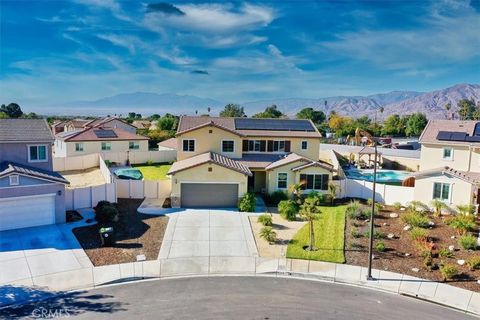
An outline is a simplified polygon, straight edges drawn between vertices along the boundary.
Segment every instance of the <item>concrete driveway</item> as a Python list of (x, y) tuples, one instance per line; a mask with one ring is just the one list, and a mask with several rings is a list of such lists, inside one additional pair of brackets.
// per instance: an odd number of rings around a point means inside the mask
[(10, 283), (17, 283), (19, 282), (27, 284), (31, 282), (31, 278), (66, 271), (87, 267), (93, 267), (89, 259), (71, 231), (72, 226), (67, 224), (61, 224), (59, 225), (51, 225), (4, 231), (0, 232), (0, 285)]
[(159, 258), (169, 259), (178, 258), (201, 257), (249, 257), (258, 255), (255, 242), (249, 222), (247, 214), (228, 210), (207, 210), (185, 209), (185, 210), (175, 213), (169, 215), (170, 219), (164, 237), (160, 251)]

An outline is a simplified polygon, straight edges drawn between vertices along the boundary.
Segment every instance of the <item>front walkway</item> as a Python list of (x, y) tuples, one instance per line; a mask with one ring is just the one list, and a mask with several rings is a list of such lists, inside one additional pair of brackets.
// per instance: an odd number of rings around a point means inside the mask
[(254, 238), (251, 229), (247, 214), (234, 211), (224, 210), (217, 210), (186, 209), (169, 215), (169, 221), (162, 244), (159, 255), (159, 259), (189, 258), (198, 257), (247, 257), (258, 256)]

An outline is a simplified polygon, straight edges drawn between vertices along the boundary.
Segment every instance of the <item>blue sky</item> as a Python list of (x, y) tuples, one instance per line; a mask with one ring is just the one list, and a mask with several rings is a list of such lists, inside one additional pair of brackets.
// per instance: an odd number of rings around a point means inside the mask
[(0, 100), (4, 103), (15, 101), (27, 106), (53, 105), (68, 101), (96, 99), (116, 94), (140, 91), (147, 92), (189, 94), (226, 101), (242, 102), (272, 98), (300, 97), (311, 98), (339, 95), (364, 95), (395, 90), (427, 91), (447, 87), (457, 83), (478, 83), (480, 67), (480, 1), (437, 0), (433, 1), (291, 1), (219, 2), (177, 1), (152, 5), (157, 2), (104, 0), (42, 1), (1, 1)]

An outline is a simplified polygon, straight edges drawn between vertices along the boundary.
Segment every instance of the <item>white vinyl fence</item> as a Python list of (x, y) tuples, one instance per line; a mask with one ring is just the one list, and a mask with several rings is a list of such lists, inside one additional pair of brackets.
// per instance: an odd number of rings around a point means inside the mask
[(130, 198), (134, 199), (149, 198), (165, 198), (170, 196), (171, 190), (171, 180), (147, 181), (149, 180), (126, 180), (116, 179), (117, 193), (118, 198)]
[(65, 191), (65, 202), (66, 210), (73, 210), (83, 208), (91, 208), (96, 206), (99, 201), (105, 200), (116, 204), (117, 200), (116, 187), (114, 183), (103, 184), (103, 185), (87, 187), (83, 188), (67, 189)]
[(100, 170), (104, 178), (107, 183), (112, 183), (114, 182), (114, 178), (111, 172), (108, 167), (105, 163), (102, 157), (99, 154), (99, 164)]
[(53, 170), (56, 171), (84, 170), (87, 169), (97, 167), (99, 166), (99, 156), (96, 152), (95, 154), (91, 154), (87, 155), (70, 157), (53, 157)]
[[(414, 188), (410, 187), (398, 186), (382, 184), (377, 183), (375, 188), (376, 192), (376, 201), (382, 203), (391, 205), (396, 202), (399, 202), (403, 205), (407, 205), (406, 204), (414, 199)], [(372, 198), (373, 183), (368, 181), (349, 179), (345, 179), (345, 193), (347, 197), (366, 199)]]

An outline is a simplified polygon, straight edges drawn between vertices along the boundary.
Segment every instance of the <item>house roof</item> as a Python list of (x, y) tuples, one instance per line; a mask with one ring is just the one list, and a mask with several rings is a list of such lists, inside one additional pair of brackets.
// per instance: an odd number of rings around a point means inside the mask
[(440, 132), (460, 133), (464, 133), (470, 136), (474, 136), (475, 128), (476, 124), (480, 122), (477, 121), (467, 120), (464, 121), (460, 120), (430, 120), (427, 124), (420, 137), (419, 140), (420, 143), (424, 143), (456, 145), (469, 145), (473, 143), (478, 143), (480, 142), (464, 141), (448, 141), (436, 139), (438, 138)]
[(269, 170), (286, 165), (292, 163), (299, 161), (307, 162), (311, 162), (313, 161), (305, 157), (299, 155), (295, 153), (290, 153), (290, 154), (272, 163), (265, 168)]
[(458, 170), (445, 166), (446, 167), (441, 167), (433, 169), (427, 170), (422, 171), (411, 174), (410, 177), (419, 178), (429, 176), (436, 174), (448, 174), (450, 175), (466, 181), (473, 184), (480, 184), (480, 173), (463, 171)]
[(0, 178), (8, 175), (18, 173), (16, 174), (21, 174), (33, 177), (47, 180), (60, 183), (69, 184), (69, 182), (62, 176), (56, 172), (39, 169), (12, 162), (2, 162), (0, 165)]
[(71, 120), (66, 122), (65, 125), (65, 126), (70, 125), (74, 127), (79, 129), (84, 127), (85, 125), (86, 124), (91, 122), (94, 120), (84, 119), (73, 119)]
[(56, 137), (62, 140), (75, 142), (82, 141), (111, 141), (142, 140), (148, 140), (149, 138), (144, 136), (129, 132), (120, 128), (91, 127), (81, 130), (58, 134)]
[(212, 163), (241, 173), (246, 175), (251, 176), (252, 174), (249, 168), (242, 163), (238, 161), (229, 158), (216, 153), (211, 152), (207, 152), (190, 158), (175, 162), (170, 169), (167, 174), (169, 175), (204, 164), (208, 163)]
[[(375, 153), (375, 149), (370, 147), (364, 146), (366, 147), (364, 147), (357, 153), (361, 155), (361, 154), (365, 154), (369, 155), (367, 154), (374, 155)], [(381, 155), (381, 152), (377, 151), (377, 154), (380, 155)]]
[(165, 140), (158, 143), (158, 147), (159, 146), (167, 148), (174, 149), (176, 150), (178, 148), (178, 144), (177, 138), (171, 138), (166, 140)]
[(331, 164), (321, 161), (314, 161), (307, 163), (291, 169), (293, 170), (291, 171), (296, 171), (304, 169), (310, 167), (318, 167), (323, 168), (330, 171), (336, 171)]
[(136, 127), (138, 129), (142, 129), (149, 128), (151, 126), (151, 122), (147, 120), (135, 120), (134, 122), (133, 120), (132, 126)]
[(237, 159), (238, 162), (242, 163), (249, 168), (264, 169), (272, 163), (284, 158), (285, 156), (286, 155), (272, 154), (243, 154), (243, 158)]
[(267, 136), (274, 137), (297, 137), (320, 138), (321, 134), (310, 120), (294, 119), (267, 119), (245, 118), (200, 117), (187, 116), (181, 116), (177, 131), (177, 136), (206, 126), (214, 126), (234, 133), (240, 136), (253, 137), (263, 137)]
[(118, 117), (115, 116), (113, 117), (98, 118), (90, 121), (83, 126), (88, 127), (97, 127), (102, 126), (106, 124), (115, 120), (122, 122), (125, 124), (136, 128), (135, 126), (122, 119)]
[(54, 142), (54, 137), (45, 119), (0, 119), (0, 142)]

